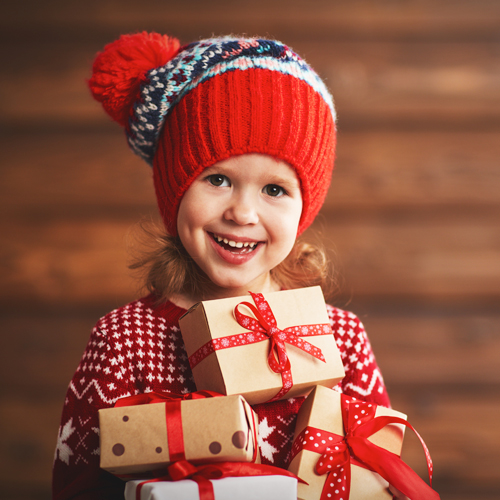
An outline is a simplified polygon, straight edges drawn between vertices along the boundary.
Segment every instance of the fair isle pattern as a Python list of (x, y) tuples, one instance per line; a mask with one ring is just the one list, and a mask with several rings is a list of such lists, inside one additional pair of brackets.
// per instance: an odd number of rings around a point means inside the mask
[(190, 91), (205, 80), (229, 71), (255, 69), (265, 69), (293, 76), (305, 82), (320, 94), (331, 110), (334, 122), (336, 117), (332, 96), (321, 79), (304, 60), (281, 42), (260, 39), (223, 37), (210, 39), (192, 43), (182, 48), (178, 55), (163, 66), (147, 72), (147, 82), (141, 86), (141, 99), (134, 104), (134, 114), (129, 120), (126, 130), (128, 141), (133, 150), (151, 165), (154, 156), (159, 135), (166, 117), (174, 106)]
[(385, 391), (384, 381), (376, 363), (370, 343), (365, 330), (361, 322), (353, 313), (340, 310), (327, 305), (328, 314), (331, 321), (337, 343), (346, 373), (356, 373), (356, 377), (345, 377), (342, 382), (343, 392), (366, 401), (375, 391), (382, 395)]
[[(85, 351), (68, 389), (62, 416), (54, 462), (54, 499), (70, 498), (70, 493), (60, 493), (66, 488), (74, 494), (75, 489), (108, 486), (113, 489), (124, 487), (109, 474), (105, 473), (96, 484), (99, 468), (99, 436), (98, 409), (112, 407), (119, 397), (151, 391), (192, 392), (196, 390), (179, 328), (178, 319), (186, 311), (170, 304), (155, 310), (150, 298), (145, 298), (113, 311), (101, 319), (93, 330)], [(346, 371), (346, 378), (334, 389), (379, 405), (389, 406), (389, 400), (364, 328), (354, 314), (327, 305), (330, 322)], [(259, 444), (263, 463), (287, 467), (289, 462), (297, 413), (305, 398), (296, 398), (253, 406), (259, 417)], [(99, 498), (93, 491), (81, 498)]]

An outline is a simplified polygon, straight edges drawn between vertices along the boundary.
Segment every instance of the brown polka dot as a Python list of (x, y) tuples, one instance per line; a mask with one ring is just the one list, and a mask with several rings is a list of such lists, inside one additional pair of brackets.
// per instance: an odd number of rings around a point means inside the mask
[(123, 421), (126, 422), (129, 420), (129, 417), (125, 415), (124, 417), (123, 415)]
[(155, 451), (158, 453), (161, 453), (162, 452), (162, 448), (161, 447), (157, 447)]
[(221, 452), (221, 445), (219, 442), (215, 441), (209, 445), (209, 449), (211, 453), (215, 455)]
[(118, 443), (113, 446), (112, 451), (116, 456), (120, 456), (124, 454), (125, 450), (125, 448), (122, 444)]
[(245, 433), (244, 432), (240, 430), (235, 432), (232, 437), (232, 442), (235, 447), (241, 449), (243, 449), (246, 443)]

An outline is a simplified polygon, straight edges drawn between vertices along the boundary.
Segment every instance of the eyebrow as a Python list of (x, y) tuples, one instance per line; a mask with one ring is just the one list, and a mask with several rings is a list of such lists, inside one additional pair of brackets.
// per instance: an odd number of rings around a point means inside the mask
[(275, 175), (273, 175), (267, 179), (267, 184), (274, 184), (279, 185), (286, 188), (295, 188), (300, 189), (300, 183), (298, 179), (299, 178), (294, 177), (293, 179), (286, 179), (282, 177), (278, 176), (274, 174)]

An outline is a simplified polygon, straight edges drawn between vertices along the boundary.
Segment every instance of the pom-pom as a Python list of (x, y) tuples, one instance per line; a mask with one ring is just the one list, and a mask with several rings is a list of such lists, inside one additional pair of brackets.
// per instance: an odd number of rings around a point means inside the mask
[(139, 97), (140, 86), (146, 79), (146, 73), (153, 69), (164, 65), (177, 54), (180, 46), (179, 40), (156, 33), (144, 32), (130, 35), (123, 35), (117, 40), (105, 46), (104, 50), (96, 56), (93, 66), (93, 73), (88, 83), (91, 91), (95, 99), (102, 103), (105, 110), (112, 118), (123, 126), (126, 125), (131, 112), (133, 104)]

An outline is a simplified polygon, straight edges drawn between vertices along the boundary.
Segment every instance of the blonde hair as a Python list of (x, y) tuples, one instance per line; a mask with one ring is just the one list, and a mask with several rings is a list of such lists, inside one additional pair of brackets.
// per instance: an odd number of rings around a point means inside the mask
[[(128, 268), (135, 270), (139, 270), (146, 287), (156, 298), (157, 304), (163, 303), (174, 296), (185, 294), (191, 297), (203, 297), (212, 284), (210, 280), (198, 266), (187, 252), (178, 237), (174, 237), (167, 233), (162, 223), (151, 222), (140, 222), (140, 248), (134, 252), (136, 254)], [(271, 270), (271, 277), (284, 289), (292, 289), (320, 285), (326, 298), (330, 298), (336, 290), (336, 282), (331, 265), (323, 245), (315, 244), (298, 239), (288, 256), (277, 266)]]

